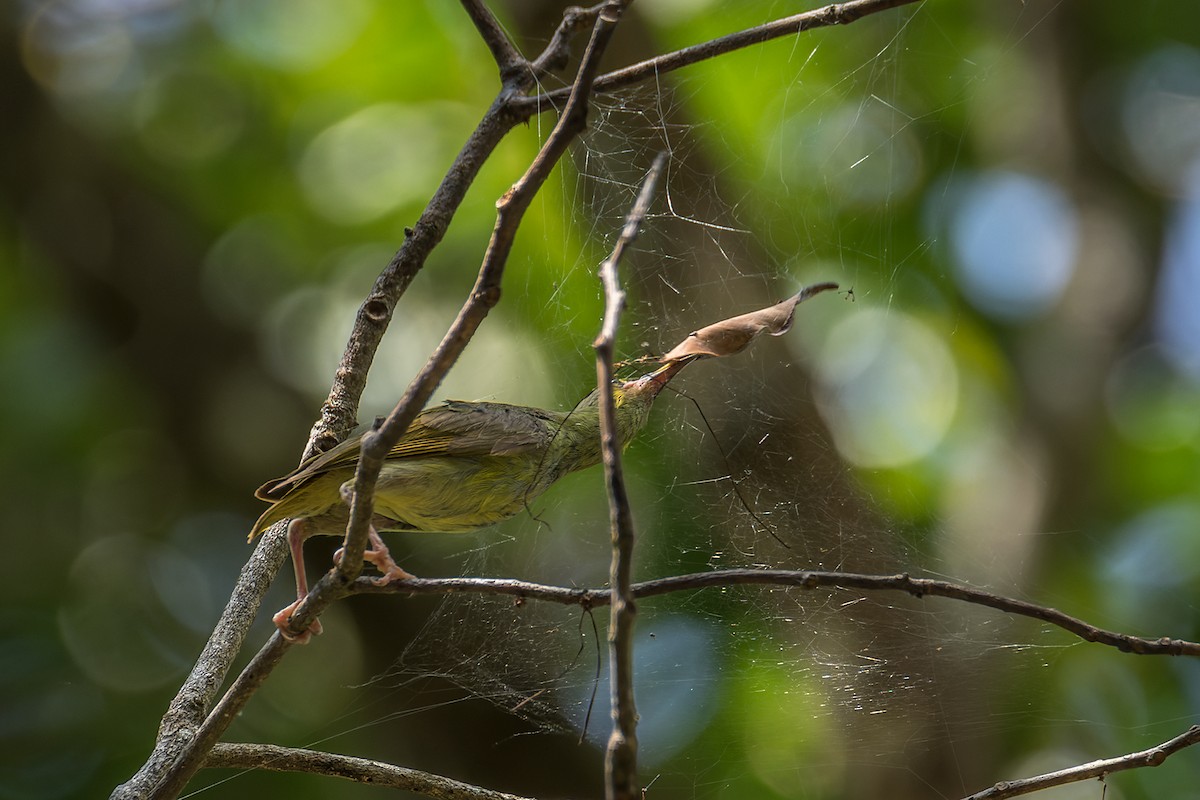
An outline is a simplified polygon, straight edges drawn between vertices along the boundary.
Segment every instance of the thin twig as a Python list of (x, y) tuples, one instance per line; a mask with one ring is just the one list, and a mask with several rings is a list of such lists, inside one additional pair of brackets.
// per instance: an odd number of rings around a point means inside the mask
[[(534, 74), (542, 75), (549, 69), (565, 66), (571, 37), (593, 22), (603, 4), (591, 9), (568, 8), (546, 48), (531, 65), (506, 72), (500, 61), (503, 87), (455, 159), (416, 223), (405, 231), (405, 241), (378, 278), (359, 309), (328, 396), (313, 427), (302, 460), (336, 445), (357, 425), (358, 407), (373, 360), (399, 299), (422, 268), (429, 254), (442, 240), (450, 222), (482, 166), (505, 135), (530, 115), (518, 112), (513, 106), (534, 83)], [(504, 34), (481, 1), (462, 0), (477, 27), (492, 27), (478, 14), (490, 17), (499, 33), (480, 31), (486, 37)], [(494, 55), (497, 43), (486, 41)]]
[(636, 605), (630, 589), (635, 535), (629, 501), (624, 482), (620, 454), (621, 448), (612, 390), (615, 341), (620, 315), (624, 307), (625, 295), (619, 284), (617, 268), (625, 251), (637, 237), (665, 163), (666, 153), (660, 153), (655, 159), (610, 256), (600, 267), (600, 275), (606, 302), (601, 332), (593, 344), (596, 354), (602, 450), (611, 524), (612, 550), (610, 573), (612, 597), (609, 633), (611, 711), (613, 727), (606, 750), (605, 774), (607, 800), (635, 800), (639, 792), (637, 781), (637, 718), (633, 682), (633, 628), (636, 617)]
[(520, 120), (511, 113), (507, 105), (516, 89), (506, 86), (500, 92), (464, 145), (416, 223), (405, 231), (405, 240), (391, 261), (381, 273), (356, 314), (351, 333), (328, 396), (314, 425), (303, 458), (327, 449), (342, 440), (357, 423), (359, 404), (374, 357), (400, 298), (424, 265), (428, 256), (441, 241), (452, 219), (481, 168), (501, 140)]
[(1165, 742), (1149, 749), (1103, 760), (1099, 760), (1041, 775), (1009, 781), (1002, 781), (987, 789), (968, 796), (963, 800), (999, 800), (1032, 793), (1056, 786), (1093, 779), (1104, 779), (1107, 775), (1124, 770), (1159, 766), (1170, 756), (1179, 751), (1200, 743), (1200, 725), (1193, 725), (1188, 730)]
[(176, 798), (203, 763), (221, 736), (281, 660), (292, 644), (276, 631), (237, 677), (180, 752), (179, 756), (169, 767), (147, 795), (152, 798)]
[[(852, 0), (851, 2), (837, 3), (777, 20), (652, 58), (600, 76), (593, 87), (594, 93), (611, 92), (696, 63), (774, 39), (818, 28), (848, 24), (866, 16), (900, 6), (918, 2), (918, 0)], [(526, 115), (532, 115), (557, 106), (566, 96), (566, 90), (558, 89), (537, 95), (514, 100), (514, 108)]]
[[(501, 68), (502, 89), (464, 145), (416, 223), (405, 231), (404, 243), (381, 274), (357, 314), (329, 394), (312, 429), (302, 460), (337, 444), (357, 425), (358, 407), (374, 357), (398, 301), (424, 264), (429, 254), (441, 242), (449, 224), (481, 168), (504, 135), (530, 115), (516, 111), (514, 105), (547, 68), (565, 66), (571, 37), (593, 22), (601, 6), (588, 10), (568, 8), (562, 22), (544, 50), (531, 65), (523, 58), (481, 0), (461, 0)], [(516, 58), (517, 68), (505, 69)]]
[(520, 796), (479, 787), (438, 775), (372, 760), (325, 752), (263, 744), (237, 743), (223, 743), (215, 746), (204, 766), (211, 768), (263, 769), (284, 772), (312, 773), (422, 794), (434, 800), (531, 800)]
[[(738, 585), (764, 585), (792, 587), (808, 590), (820, 588), (858, 589), (868, 591), (900, 591), (919, 598), (931, 596), (953, 599), (1043, 621), (1067, 631), (1082, 639), (1140, 655), (1164, 655), (1200, 657), (1200, 643), (1168, 637), (1146, 638), (1105, 630), (1057, 610), (963, 585), (934, 579), (914, 578), (906, 574), (876, 575), (832, 571), (728, 569), (666, 577), (633, 584), (631, 590), (635, 598), (646, 598), (675, 592)], [(386, 587), (378, 587), (362, 578), (350, 587), (351, 594), (392, 593), (417, 594), (476, 593), (504, 595), (577, 606), (588, 609), (607, 605), (610, 601), (609, 590), (561, 587), (507, 579), (469, 578), (417, 579), (398, 582)]]
[(578, 32), (593, 25), (605, 3), (599, 3), (589, 8), (569, 7), (564, 10), (561, 22), (542, 53), (530, 65), (535, 78), (539, 78), (565, 67), (569, 57), (569, 44)]
[(507, 83), (520, 71), (528, 71), (529, 65), (491, 11), (482, 0), (461, 0), (462, 5), (476, 27), (482, 39), (487, 46), (497, 64), (502, 82)]

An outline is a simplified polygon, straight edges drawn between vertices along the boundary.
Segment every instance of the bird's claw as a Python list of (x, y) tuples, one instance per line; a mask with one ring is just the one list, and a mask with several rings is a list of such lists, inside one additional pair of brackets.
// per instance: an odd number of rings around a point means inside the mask
[(392, 581), (399, 580), (415, 579), (417, 577), (399, 567), (393, 563), (393, 568), (386, 571), (384, 575), (370, 579), (374, 586), (388, 586)]
[[(398, 566), (385, 547), (383, 550), (377, 549), (368, 550), (364, 552), (364, 561), (373, 564), (383, 575), (371, 578), (372, 583), (377, 586), (385, 586), (396, 580), (410, 579), (417, 577)], [(333, 555), (334, 565), (340, 567), (344, 553), (344, 548), (339, 548)]]
[(308, 644), (313, 635), (320, 635), (323, 631), (321, 624), (318, 619), (314, 619), (307, 629), (299, 633), (293, 633), (290, 629), (291, 618), (303, 599), (303, 598), (297, 600), (274, 615), (272, 619), (283, 638), (296, 644)]
[(369, 561), (384, 575), (371, 579), (375, 586), (385, 586), (396, 580), (403, 580), (415, 578), (415, 576), (401, 568), (392, 558), (386, 548), (369, 550), (364, 553), (364, 560)]

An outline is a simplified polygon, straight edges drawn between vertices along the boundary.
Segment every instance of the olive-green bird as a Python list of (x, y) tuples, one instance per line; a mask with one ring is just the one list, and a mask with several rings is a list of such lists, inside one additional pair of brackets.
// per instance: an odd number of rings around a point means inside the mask
[[(377, 583), (413, 577), (393, 561), (377, 531), (470, 532), (516, 515), (562, 476), (601, 462), (598, 392), (593, 391), (568, 413), (499, 403), (450, 401), (421, 412), (385, 459), (376, 487), (369, 549), (364, 557), (384, 574)], [(260, 486), (255, 496), (272, 503), (255, 524), (249, 536), (251, 540), (277, 521), (290, 518), (289, 540), (296, 578), (298, 601), (275, 615), (276, 625), (284, 631), (297, 604), (309, 593), (301, 554), (304, 540), (315, 534), (344, 535), (350, 510), (342, 494), (349, 491), (360, 454), (360, 435), (306, 461), (291, 474)], [(672, 362), (636, 380), (614, 384), (615, 416), (622, 448), (645, 426), (654, 398), (685, 362)], [(304, 642), (321, 628), (317, 621), (297, 639)]]

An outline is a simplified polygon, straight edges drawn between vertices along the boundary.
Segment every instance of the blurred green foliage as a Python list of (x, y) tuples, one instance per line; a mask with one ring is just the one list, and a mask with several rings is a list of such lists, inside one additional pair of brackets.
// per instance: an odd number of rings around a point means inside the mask
[[(733, 53), (597, 102), (590, 133), (533, 205), (507, 269), (504, 299), (440, 394), (563, 407), (587, 393), (601, 305), (595, 274), (653, 152), (672, 149), (666, 191), (624, 270), (631, 297), (621, 346), (628, 357), (664, 350), (696, 326), (779, 298), (810, 279), (839, 279), (857, 301), (805, 305), (785, 342), (768, 342), (729, 366), (697, 365), (688, 377), (724, 457), (685, 399), (663, 409), (655, 428), (629, 450), (644, 578), (735, 564), (926, 571), (1024, 597), (1130, 633), (1199, 639), (1200, 343), (1188, 338), (1200, 265), (1200, 5), (1028, 2), (921, 4)], [(246, 556), (254, 485), (291, 468), (326, 390), (358, 304), (497, 90), (496, 69), (462, 9), (446, 2), (12, 3), (5, 10), (3, 203), (0, 207), (0, 525), (12, 555), (2, 610), (0, 798), (102, 796), (143, 763), (163, 711), (196, 656)], [(1120, 655), (1031, 625), (928, 600), (736, 590), (645, 603), (646, 708), (658, 708), (643, 775), (649, 798), (955, 797), (1005, 779), (1149, 747), (1198, 721), (1200, 664)], [(505, 713), (483, 700), (463, 701), (445, 650), (447, 681), (381, 679), (412, 637), (477, 649), (477, 672), (516, 685), (498, 666), (539, 659), (533, 621), (502, 625), (504, 611), (389, 597), (333, 608), (320, 641), (290, 657), (231, 732), (233, 738), (326, 747), (535, 796), (600, 797), (599, 751)], [(402, 303), (367, 390), (362, 420), (389, 409), (443, 332), (471, 284), (494, 220), (494, 201), (518, 178), (553, 123), (549, 113), (514, 131), (491, 158), (440, 246)], [(572, 477), (547, 498), (543, 525), (524, 520), (468, 540), (425, 538), (400, 544), (401, 562), (419, 574), (455, 574), (469, 550), (489, 551), (488, 573), (591, 585), (607, 579), (605, 505), (596, 475)], [(639, 0), (607, 56), (613, 68), (798, 10), (778, 3)], [(203, 775), (213, 796), (367, 797), (379, 791), (301, 775)], [(1185, 752), (1160, 767), (1110, 778), (1108, 798), (1184, 796), (1200, 783), (1200, 755)], [(497, 10), (527, 54), (545, 43), (562, 9), (550, 3), (506, 3)], [(784, 552), (748, 522), (724, 475), (734, 474), (792, 545)], [(592, 647), (569, 686), (576, 712), (590, 690)], [(578, 617), (554, 611), (546, 628), (573, 635)], [(327, 564), (332, 543), (312, 543), (311, 565)], [(281, 607), (291, 591), (282, 579), (267, 604)], [(1084, 784), (1052, 796), (1097, 796)]]

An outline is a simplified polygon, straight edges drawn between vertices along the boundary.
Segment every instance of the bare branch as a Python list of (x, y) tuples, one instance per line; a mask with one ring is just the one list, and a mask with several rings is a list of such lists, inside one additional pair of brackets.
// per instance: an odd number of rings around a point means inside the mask
[(263, 744), (217, 744), (203, 766), (207, 768), (263, 769), (284, 772), (303, 772), (343, 778), (353, 781), (422, 794), (434, 800), (531, 800), (520, 796), (479, 787), (434, 774), (366, 759), (325, 752)]
[(513, 43), (494, 15), (482, 0), (461, 0), (464, 9), (475, 25), (497, 64), (502, 82), (507, 84), (514, 80), (518, 73), (528, 70), (528, 63)]
[(1016, 780), (999, 782), (990, 788), (968, 796), (963, 800), (999, 800), (1032, 793), (1056, 786), (1093, 779), (1102, 779), (1112, 773), (1131, 769), (1160, 766), (1170, 755), (1200, 742), (1200, 725), (1193, 725), (1187, 731), (1155, 747), (1121, 756), (1097, 761), (1041, 775)]
[[(406, 232), (405, 242), (379, 277), (357, 314), (352, 332), (320, 417), (312, 429), (304, 458), (336, 442), (355, 424), (359, 402), (373, 358), (397, 302), (441, 238), (479, 170), (499, 142), (519, 120), (505, 111), (506, 89), (490, 107), (458, 155), (413, 230)], [(241, 575), (225, 610), (195, 666), (165, 714), (152, 753), (138, 773), (111, 793), (114, 799), (145, 797), (187, 746), (193, 732), (201, 724), (240, 647), (267, 590), (288, 552), (282, 524), (264, 536)]]
[[(627, 67), (604, 74), (597, 79), (593, 87), (595, 93), (610, 92), (636, 84), (656, 76), (731, 52), (778, 38), (818, 28), (848, 24), (866, 16), (900, 6), (918, 2), (918, 0), (851, 0), (851, 2), (837, 3), (777, 20), (652, 58)], [(566, 90), (560, 89), (538, 95), (514, 100), (514, 108), (526, 115), (532, 115), (557, 106), (566, 96)]]
[(610, 800), (635, 800), (639, 792), (637, 778), (637, 716), (633, 686), (633, 628), (636, 617), (636, 605), (630, 589), (635, 535), (629, 501), (624, 482), (620, 454), (621, 448), (612, 389), (614, 348), (619, 319), (625, 303), (625, 295), (619, 284), (617, 269), (621, 257), (638, 235), (663, 168), (666, 154), (661, 152), (655, 159), (610, 256), (600, 267), (600, 277), (605, 291), (606, 305), (601, 332), (593, 344), (596, 354), (602, 448), (611, 524), (612, 548), (609, 584), (612, 588), (611, 619), (609, 631), (611, 708), (613, 727), (606, 750), (606, 797)]
[(292, 617), (291, 628), (303, 632), (315, 616), (314, 610), (334, 583), (344, 586), (360, 574), (373, 507), (375, 484), (387, 453), (405, 432), (500, 297), (502, 275), (518, 229), (526, 211), (571, 142), (585, 128), (590, 87), (599, 68), (599, 62), (626, 3), (612, 1), (600, 13), (574, 83), (573, 91), (555, 127), (525, 173), (497, 203), (497, 220), (473, 290), (446, 335), (379, 429), (363, 436), (362, 451), (354, 481), (354, 495), (341, 565), (322, 580)]
[(358, 310), (348, 342), (336, 372), (330, 392), (313, 427), (303, 460), (340, 442), (357, 423), (358, 407), (374, 357), (399, 299), (423, 266), (427, 257), (442, 239), (453, 217), (482, 166), (500, 141), (520, 120), (506, 108), (512, 90), (505, 88), (501, 92), (466, 142), (415, 225), (405, 231), (405, 240), (391, 261), (378, 277), (371, 291)]
[[(339, 443), (357, 423), (358, 407), (374, 357), (398, 301), (423, 266), (430, 252), (440, 243), (465, 194), (500, 140), (530, 113), (521, 113), (515, 106), (521, 99), (521, 93), (533, 85), (534, 76), (565, 65), (570, 39), (583, 28), (594, 23), (605, 3), (589, 9), (568, 8), (551, 41), (532, 65), (523, 58), (481, 0), (461, 0), (499, 64), (503, 88), (457, 156), (417, 222), (405, 231), (405, 241), (381, 275), (359, 309), (329, 394), (312, 429), (302, 461)], [(585, 76), (582, 63), (574, 86), (591, 86), (598, 70), (599, 52)]]
[(569, 43), (580, 30), (593, 25), (605, 3), (600, 3), (587, 9), (571, 6), (564, 10), (562, 20), (544, 50), (531, 65), (534, 76), (539, 78), (547, 74), (565, 67), (569, 56)]
[(204, 762), (214, 745), (292, 645), (277, 630), (240, 674), (199, 728), (180, 750), (179, 756), (146, 796), (153, 798), (176, 798)]
[[(767, 585), (792, 587), (810, 590), (821, 588), (858, 589), (868, 591), (899, 591), (918, 597), (935, 596), (953, 599), (1039, 620), (1063, 629), (1086, 641), (1114, 647), (1121, 651), (1144, 655), (1166, 655), (1200, 657), (1200, 643), (1168, 637), (1150, 639), (1105, 630), (1054, 609), (999, 595), (976, 588), (934, 579), (913, 578), (906, 574), (875, 575), (830, 571), (729, 569), (667, 577), (633, 584), (631, 590), (636, 599), (683, 591), (738, 585)], [(359, 580), (348, 590), (354, 594), (387, 593), (435, 594), (468, 592), (503, 595), (540, 600), (590, 609), (606, 605), (610, 602), (609, 590), (560, 587), (507, 579), (451, 578), (447, 579), (417, 579), (397, 582), (387, 587), (377, 587), (366, 580)]]

